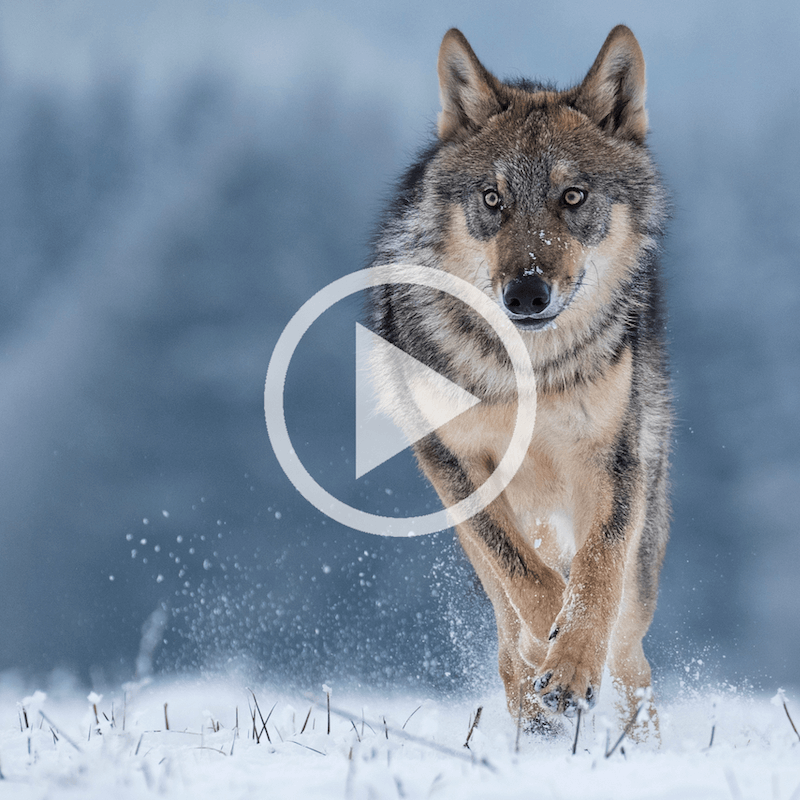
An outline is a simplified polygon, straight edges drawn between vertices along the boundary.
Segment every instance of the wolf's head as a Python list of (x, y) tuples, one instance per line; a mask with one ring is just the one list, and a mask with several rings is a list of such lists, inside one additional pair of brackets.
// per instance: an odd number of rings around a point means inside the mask
[(640, 47), (629, 29), (620, 25), (611, 32), (583, 82), (564, 92), (531, 82), (502, 83), (480, 63), (464, 36), (456, 28), (447, 32), (441, 45), (438, 67), (442, 108), (438, 123), (439, 149), (429, 164), (425, 181), (429, 209), (435, 209), (443, 235), (438, 244), (438, 265), (478, 285), (493, 296), (519, 328), (530, 330), (553, 328), (552, 323), (580, 327), (609, 310), (635, 270), (643, 248), (651, 245), (660, 225), (661, 189), (646, 149), (645, 66)]
[[(658, 300), (655, 253), (665, 214), (664, 191), (646, 146), (645, 67), (640, 47), (628, 27), (614, 27), (581, 84), (563, 91), (529, 81), (500, 82), (481, 63), (462, 34), (453, 28), (443, 37), (438, 64), (442, 109), (435, 143), (408, 172), (378, 236), (376, 263), (410, 263), (444, 269), (476, 285), (496, 301), (524, 335), (542, 386), (563, 386), (617, 358), (634, 330), (658, 316), (638, 314)], [(473, 385), (497, 386), (504, 356), (481, 331), (481, 325), (447, 301), (432, 302), (424, 290), (396, 287), (380, 291), (375, 298), (376, 330), (419, 356), (438, 353), (436, 368), (474, 377)]]

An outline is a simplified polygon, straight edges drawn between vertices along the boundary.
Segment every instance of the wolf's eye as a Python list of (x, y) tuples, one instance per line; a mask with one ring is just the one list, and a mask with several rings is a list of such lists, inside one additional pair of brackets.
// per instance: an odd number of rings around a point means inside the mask
[(483, 197), (484, 203), (488, 208), (493, 209), (497, 208), (500, 204), (500, 197), (497, 191), (493, 189), (488, 189), (483, 192)]
[(562, 199), (565, 204), (573, 208), (576, 208), (582, 204), (586, 199), (586, 192), (577, 188), (572, 187), (567, 189), (566, 189), (562, 195)]

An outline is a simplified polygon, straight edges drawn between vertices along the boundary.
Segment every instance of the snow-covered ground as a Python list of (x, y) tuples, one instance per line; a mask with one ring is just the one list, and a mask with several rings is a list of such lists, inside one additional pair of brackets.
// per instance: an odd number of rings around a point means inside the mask
[[(325, 690), (320, 685), (305, 695), (262, 685), (252, 687), (259, 705), (242, 681), (167, 678), (102, 697), (92, 696), (99, 721), (85, 691), (76, 689), (16, 696), (20, 683), (0, 684), (0, 798), (129, 798), (159, 795), (193, 798), (433, 798), (614, 798), (642, 798), (800, 800), (800, 742), (778, 697), (746, 696), (729, 688), (678, 693), (660, 702), (662, 747), (624, 743), (606, 759), (607, 740), (613, 744), (620, 731), (605, 702), (582, 725), (576, 755), (572, 755), (574, 725), (558, 738), (547, 740), (518, 733), (500, 694), (454, 700), (408, 696), (390, 697), (352, 689), (331, 689), (330, 734)], [(786, 699), (790, 714), (800, 723), (799, 699), (790, 691)], [(478, 704), (484, 707), (467, 749), (464, 744)], [(253, 710), (260, 740), (253, 737)]]

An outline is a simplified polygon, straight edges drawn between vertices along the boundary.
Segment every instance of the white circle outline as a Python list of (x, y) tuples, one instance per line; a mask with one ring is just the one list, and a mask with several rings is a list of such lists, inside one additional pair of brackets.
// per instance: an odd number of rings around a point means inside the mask
[[(430, 534), (460, 524), (486, 508), (508, 485), (522, 464), (532, 437), (536, 412), (536, 383), (527, 349), (518, 330), (494, 301), (472, 284), (452, 274), (437, 269), (407, 264), (389, 264), (356, 271), (334, 281), (316, 293), (299, 308), (281, 333), (269, 363), (264, 390), (264, 405), (267, 430), (274, 452), (284, 472), (301, 495), (325, 515), (353, 529), (377, 535), (406, 537)], [(411, 517), (387, 517), (359, 510), (337, 499), (316, 482), (302, 464), (291, 443), (283, 411), (284, 387), (291, 358), (302, 337), (321, 314), (343, 299), (359, 291), (390, 283), (419, 285), (443, 291), (464, 302), (485, 319), (501, 340), (510, 358), (517, 389), (517, 412), (512, 437), (503, 457), (490, 477), (471, 494), (454, 505), (432, 513)]]

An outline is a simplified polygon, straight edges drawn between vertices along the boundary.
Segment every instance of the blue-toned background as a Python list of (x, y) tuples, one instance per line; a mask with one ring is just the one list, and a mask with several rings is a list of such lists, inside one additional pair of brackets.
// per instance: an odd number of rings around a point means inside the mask
[[(435, 65), (440, 38), (451, 25), (461, 28), (486, 66), (501, 76), (550, 77), (563, 86), (582, 78), (612, 26), (623, 21), (635, 31), (647, 58), (651, 143), (675, 199), (665, 264), (678, 424), (675, 435), (673, 532), (648, 649), (661, 677), (697, 659), (728, 679), (796, 684), (800, 659), (800, 433), (799, 214), (800, 11), (794, 2), (558, 3), (398, 3), (0, 2), (0, 667), (43, 676), (62, 666), (95, 683), (132, 677), (146, 619), (155, 638), (143, 648), (140, 670), (232, 664), (304, 681), (346, 675), (382, 684), (448, 687), (493, 674), (492, 619), (449, 532), (402, 543), (349, 531), (328, 521), (301, 499), (276, 465), (263, 423), (262, 392), (268, 360), (283, 326), (306, 298), (333, 279), (366, 264), (369, 236), (393, 180), (430, 135), (439, 108)], [(409, 459), (358, 484), (352, 483), (352, 328), (344, 308), (307, 342), (286, 390), (299, 450), (347, 501), (390, 512), (429, 501)]]

